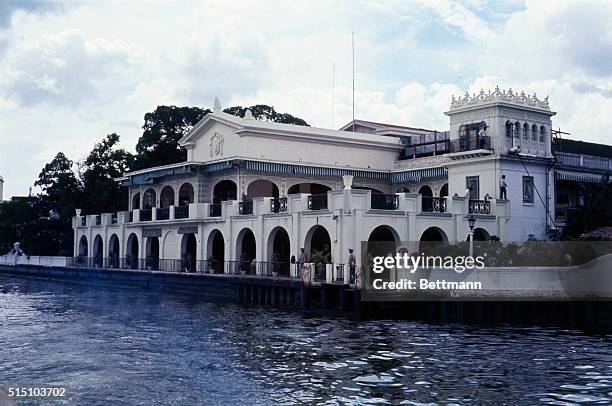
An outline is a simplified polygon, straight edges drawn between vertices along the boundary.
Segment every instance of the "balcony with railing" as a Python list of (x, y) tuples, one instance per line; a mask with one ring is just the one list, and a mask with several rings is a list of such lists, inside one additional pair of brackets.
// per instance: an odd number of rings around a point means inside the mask
[(139, 211), (139, 221), (143, 222), (152, 220), (152, 209), (143, 209)]
[(168, 207), (164, 208), (160, 208), (156, 209), (156, 220), (168, 220), (170, 217), (170, 208)]
[(184, 219), (189, 218), (189, 205), (183, 205), (179, 206), (177, 206), (176, 205), (174, 214), (175, 219)]
[(555, 157), (559, 165), (581, 168), (600, 170), (605, 171), (612, 170), (612, 159), (604, 157), (563, 152), (555, 152)]
[(314, 211), (323, 210), (328, 210), (328, 198), (327, 194), (318, 194), (316, 195), (309, 195), (307, 204), (308, 210)]
[(474, 214), (491, 215), (491, 202), (488, 200), (469, 200), (468, 209), (469, 214)]
[(399, 196), (396, 194), (389, 194), (371, 193), (371, 209), (388, 210), (398, 210), (399, 206)]
[(253, 201), (241, 201), (243, 202), (239, 202), (239, 215), (252, 215), (253, 213)]
[(468, 137), (451, 140), (449, 140), (449, 152), (454, 153), (471, 151), (480, 150), (493, 150), (490, 136), (482, 135), (475, 137)]
[(272, 198), (270, 201), (270, 212), (273, 213), (283, 213), (287, 212), (287, 199), (288, 198), (285, 197), (281, 198)]
[(422, 196), (422, 209), (421, 207), (422, 212), (433, 213), (446, 213), (448, 208), (447, 203), (447, 197), (442, 197)]
[(212, 217), (221, 217), (222, 213), (222, 205), (218, 203), (214, 203), (209, 205), (209, 216)]

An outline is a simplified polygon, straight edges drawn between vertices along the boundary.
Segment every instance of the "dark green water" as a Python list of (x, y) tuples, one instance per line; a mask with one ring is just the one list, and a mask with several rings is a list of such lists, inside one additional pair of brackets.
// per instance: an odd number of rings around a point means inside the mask
[[(579, 331), (544, 328), (497, 327), (479, 328), (464, 325), (387, 321), (354, 322), (341, 318), (306, 317), (298, 312), (210, 303), (174, 294), (105, 287), (96, 287), (0, 276), (0, 384), (39, 385), (67, 385), (71, 396), (67, 404), (92, 405), (308, 404), (590, 404), (612, 404), (612, 337), (587, 335)], [(17, 404), (45, 404), (39, 400)]]

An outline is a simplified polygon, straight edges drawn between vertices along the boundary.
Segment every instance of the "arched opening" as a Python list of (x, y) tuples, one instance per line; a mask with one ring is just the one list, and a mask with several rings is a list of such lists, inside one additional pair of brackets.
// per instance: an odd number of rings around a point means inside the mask
[(143, 209), (147, 210), (152, 208), (155, 207), (156, 203), (156, 193), (154, 189), (147, 189), (144, 194), (143, 197)]
[(533, 124), (532, 126), (531, 133), (532, 133), (531, 136), (532, 141), (537, 141), (537, 136), (538, 130), (537, 125)]
[(546, 133), (546, 130), (544, 126), (541, 126), (540, 129), (539, 138), (539, 142), (544, 142)]
[(189, 183), (183, 183), (179, 189), (179, 198), (178, 200), (179, 206), (185, 206), (191, 203), (194, 203), (194, 190), (193, 186)]
[(399, 238), (397, 234), (394, 229), (389, 226), (385, 225), (380, 225), (373, 230), (369, 235), (368, 242), (399, 242)]
[(224, 239), (222, 234), (219, 230), (215, 229), (211, 233), (208, 238), (207, 249), (208, 254), (207, 263), (207, 271), (213, 273), (224, 273), (224, 269), (225, 247)]
[(529, 125), (526, 123), (524, 123), (523, 126), (523, 139), (526, 140), (528, 139), (529, 133)]
[[(489, 241), (490, 239), (490, 235), (485, 229), (479, 228), (475, 228), (473, 232), (474, 232), (474, 241)], [(469, 241), (469, 237), (468, 235), (468, 239)]]
[(102, 267), (103, 265), (103, 258), (104, 254), (103, 247), (103, 241), (101, 236), (100, 235), (96, 235), (94, 239), (93, 250), (93, 258), (94, 260), (93, 265), (96, 267)]
[(331, 188), (325, 185), (316, 183), (302, 183), (296, 184), (291, 186), (288, 190), (287, 194), (297, 194), (301, 193), (317, 195), (315, 194), (324, 194), (331, 190)]
[(247, 194), (250, 198), (265, 197), (270, 197), (279, 198), (279, 190), (277, 186), (273, 182), (263, 179), (259, 179), (261, 180), (256, 180), (250, 183), (247, 189)]
[[(397, 246), (399, 242), (399, 237), (392, 227), (385, 225), (381, 225), (372, 230), (368, 238), (367, 253), (367, 264), (369, 268), (373, 265), (371, 258), (383, 256), (394, 256), (397, 251)], [(384, 280), (389, 280), (389, 269), (385, 269), (380, 276)]]
[(138, 269), (139, 249), (139, 244), (137, 236), (133, 233), (129, 235), (127, 242), (125, 261), (126, 259), (126, 267), (130, 269)]
[(444, 197), (448, 196), (448, 184), (444, 184), (441, 188), (439, 194), (440, 197)]
[(197, 241), (194, 233), (188, 233), (184, 234), (181, 242), (181, 270), (188, 272), (196, 272), (197, 256)]
[(289, 275), (290, 253), (290, 239), (286, 230), (281, 227), (277, 227), (272, 230), (268, 239), (268, 264), (263, 270), (265, 274), (275, 273), (278, 275), (287, 276)]
[(513, 127), (512, 123), (508, 120), (505, 124), (506, 133), (506, 137), (512, 137)]
[(514, 123), (513, 131), (513, 135), (515, 138), (519, 138), (520, 134), (520, 129), (521, 127), (519, 122), (518, 121)]
[(444, 231), (437, 227), (428, 227), (423, 233), (420, 238), (419, 247), (420, 252), (427, 253), (433, 253), (442, 246), (442, 243), (449, 241)]
[(140, 193), (137, 193), (133, 196), (132, 201), (132, 210), (139, 209), (140, 209)]
[(255, 260), (256, 256), (256, 241), (253, 233), (249, 228), (245, 228), (238, 234), (236, 250), (239, 256), (238, 269), (241, 273), (249, 274), (254, 273)]
[(237, 188), (236, 183), (230, 180), (224, 180), (219, 182), (214, 186), (213, 193), (213, 203), (219, 203), (223, 201), (233, 200), (237, 200)]
[(159, 269), (159, 256), (160, 246), (158, 237), (148, 237), (146, 241), (146, 269), (155, 270)]
[(165, 186), (162, 190), (160, 194), (160, 208), (167, 208), (173, 205), (174, 205), (174, 191), (172, 187), (170, 186)]
[(79, 241), (79, 245), (78, 256), (81, 257), (87, 257), (88, 255), (88, 242), (86, 236), (83, 235), (80, 239)]
[(120, 245), (119, 240), (116, 234), (112, 234), (109, 240), (108, 267), (114, 268), (118, 268), (119, 266)]
[(419, 189), (418, 193), (422, 195), (422, 211), (424, 212), (428, 212), (432, 211), (433, 206), (433, 202), (432, 200), (433, 194), (432, 190), (429, 186), (425, 185)]
[(305, 245), (305, 249), (308, 256), (312, 262), (332, 263), (331, 243), (331, 239), (326, 229), (322, 226), (316, 225), (309, 230), (306, 236)]

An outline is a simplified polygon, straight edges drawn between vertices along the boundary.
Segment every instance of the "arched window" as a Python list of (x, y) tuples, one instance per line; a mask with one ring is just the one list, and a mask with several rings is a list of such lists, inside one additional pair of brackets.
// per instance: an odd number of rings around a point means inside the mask
[(546, 133), (546, 130), (544, 126), (541, 126), (540, 129), (539, 138), (539, 142), (544, 142)]
[(517, 120), (517, 122), (515, 122), (513, 131), (513, 135), (515, 138), (519, 138), (520, 130), (520, 124)]
[(140, 209), (140, 193), (136, 193), (133, 197), (132, 202), (132, 210), (139, 209)]
[(506, 137), (512, 137), (512, 123), (508, 120), (506, 123)]
[(536, 141), (537, 140), (537, 136), (538, 130), (537, 125), (533, 124), (532, 127), (532, 141)]
[(143, 196), (143, 209), (150, 209), (156, 206), (156, 193), (154, 189), (150, 189), (146, 190)]
[(183, 206), (188, 205), (191, 203), (194, 203), (194, 190), (193, 186), (189, 183), (184, 183), (179, 189), (179, 206)]
[(529, 125), (526, 123), (524, 123), (523, 126), (523, 139), (527, 140), (528, 139), (529, 131)]

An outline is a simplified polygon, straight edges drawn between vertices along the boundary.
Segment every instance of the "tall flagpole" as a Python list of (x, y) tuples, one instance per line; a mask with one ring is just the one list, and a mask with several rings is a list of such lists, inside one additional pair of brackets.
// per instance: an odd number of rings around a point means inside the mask
[(331, 128), (334, 129), (334, 125), (335, 105), (335, 62), (333, 63), (332, 82), (332, 99), (331, 120)]
[(354, 32), (352, 32), (352, 132), (355, 132), (355, 57), (354, 36)]

